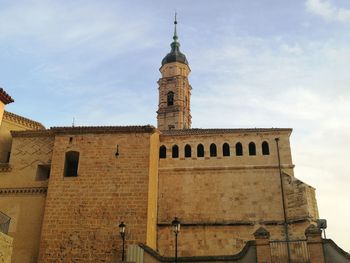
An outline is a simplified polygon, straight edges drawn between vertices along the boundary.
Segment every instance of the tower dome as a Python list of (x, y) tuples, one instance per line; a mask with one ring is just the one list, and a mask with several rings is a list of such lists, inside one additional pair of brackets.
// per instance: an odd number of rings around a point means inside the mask
[(180, 44), (178, 41), (177, 31), (176, 28), (177, 22), (176, 17), (176, 13), (175, 15), (175, 19), (174, 24), (175, 28), (174, 29), (174, 33), (173, 40), (174, 40), (171, 44), (171, 51), (163, 58), (162, 62), (162, 66), (165, 64), (175, 62), (179, 62), (188, 65), (188, 62), (185, 55), (184, 54), (180, 52)]

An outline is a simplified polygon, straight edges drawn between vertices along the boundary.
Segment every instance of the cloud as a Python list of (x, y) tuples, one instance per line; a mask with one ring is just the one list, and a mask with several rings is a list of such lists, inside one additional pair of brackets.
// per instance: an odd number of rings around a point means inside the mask
[(315, 14), (320, 16), (329, 21), (349, 22), (350, 20), (350, 9), (340, 8), (342, 7), (337, 7), (334, 5), (328, 0), (307, 0), (306, 2), (306, 6), (309, 11)]

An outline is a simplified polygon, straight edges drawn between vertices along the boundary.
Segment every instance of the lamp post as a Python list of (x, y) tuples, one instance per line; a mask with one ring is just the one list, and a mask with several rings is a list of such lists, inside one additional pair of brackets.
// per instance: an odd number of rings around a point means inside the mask
[(125, 259), (125, 255), (124, 257), (125, 251), (125, 247), (124, 249), (125, 243), (125, 232), (126, 224), (125, 226), (124, 222), (121, 222), (119, 225), (119, 232), (122, 239), (122, 261), (126, 260)]
[(180, 231), (180, 222), (176, 216), (172, 222), (173, 232), (174, 230), (175, 236), (175, 263), (177, 263), (177, 238), (178, 234)]

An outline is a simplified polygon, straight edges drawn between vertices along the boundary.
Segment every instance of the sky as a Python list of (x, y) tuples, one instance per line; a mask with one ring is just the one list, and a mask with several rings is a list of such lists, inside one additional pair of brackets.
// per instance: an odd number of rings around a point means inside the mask
[(0, 85), (15, 99), (15, 103), (8, 105), (7, 110), (43, 123), (47, 127), (72, 125), (73, 119), (76, 126), (89, 125), (131, 125), (156, 124), (159, 70), (162, 58), (169, 52), (172, 39), (174, 10), (178, 12), (178, 33), (182, 51), (187, 57), (191, 69), (190, 82), (192, 86), (192, 128), (240, 128), (269, 127), (292, 128), (291, 145), (296, 177), (316, 188), (320, 217), (328, 220), (327, 237), (332, 239), (346, 251), (350, 252), (350, 169), (349, 163), (350, 133), (350, 0), (224, 0), (130, 1), (104, 0), (99, 1), (83, 0), (24, 0), (20, 1), (0, 0)]

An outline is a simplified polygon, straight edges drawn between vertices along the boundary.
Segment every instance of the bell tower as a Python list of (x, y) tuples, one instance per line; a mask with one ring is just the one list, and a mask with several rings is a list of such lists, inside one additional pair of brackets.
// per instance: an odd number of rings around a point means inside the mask
[(188, 76), (190, 72), (188, 62), (184, 54), (180, 52), (180, 44), (178, 41), (177, 30), (176, 26), (177, 26), (176, 14), (175, 14), (173, 42), (171, 44), (171, 51), (163, 58), (160, 70), (162, 77), (158, 80), (159, 90), (159, 104), (157, 114), (157, 121), (159, 130), (182, 129), (187, 129), (191, 128), (190, 100), (191, 92), (191, 87), (188, 80)]

